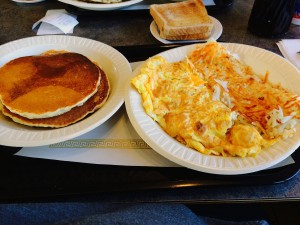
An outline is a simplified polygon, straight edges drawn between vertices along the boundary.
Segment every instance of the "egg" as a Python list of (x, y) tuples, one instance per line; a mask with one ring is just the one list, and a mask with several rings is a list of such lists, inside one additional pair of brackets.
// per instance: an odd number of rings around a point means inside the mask
[(132, 79), (132, 83), (137, 89), (142, 97), (143, 106), (147, 114), (160, 124), (161, 127), (171, 136), (175, 138), (182, 143), (199, 151), (204, 153), (215, 152), (215, 154), (221, 154), (219, 147), (215, 148), (221, 144), (221, 141), (226, 135), (227, 130), (231, 127), (235, 118), (235, 113), (231, 109), (221, 102), (212, 99), (213, 92), (206, 87), (204, 80), (199, 77), (195, 72), (192, 67), (187, 61), (183, 61), (172, 63), (167, 62), (162, 56), (157, 56), (149, 59), (141, 69), (139, 75)]
[[(262, 113), (260, 108), (268, 105), (268, 101), (259, 98), (262, 94), (253, 93), (259, 89), (263, 89), (265, 93), (281, 93), (282, 88), (277, 88), (270, 84), (266, 80), (255, 75), (250, 67), (243, 64), (218, 43), (214, 42), (197, 46), (191, 54), (177, 62), (169, 62), (161, 56), (155, 56), (148, 59), (141, 68), (137, 76), (132, 78), (131, 83), (141, 95), (143, 107), (148, 115), (161, 126), (166, 133), (181, 143), (204, 154), (223, 156), (233, 156), (244, 157), (257, 155), (262, 149), (270, 146), (280, 139), (279, 135), (271, 135), (266, 125), (271, 118), (280, 119), (278, 115), (282, 117), (282, 121), (294, 120), (290, 117), (286, 117), (285, 113), (288, 109), (277, 112), (274, 118), (274, 108)], [(260, 101), (264, 103), (257, 104), (259, 110), (255, 111), (248, 107)], [(293, 96), (284, 90), (284, 100)], [(277, 103), (283, 101), (279, 99)]]

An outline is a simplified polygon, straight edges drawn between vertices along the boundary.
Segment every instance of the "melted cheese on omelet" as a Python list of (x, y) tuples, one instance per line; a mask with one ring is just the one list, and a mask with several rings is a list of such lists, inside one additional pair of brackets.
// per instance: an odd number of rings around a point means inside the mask
[(182, 143), (203, 153), (207, 154), (226, 155), (226, 153), (222, 147), (226, 135), (229, 128), (231, 128), (236, 117), (236, 113), (233, 111), (222, 102), (213, 100), (213, 92), (206, 87), (205, 83), (194, 71), (192, 67), (187, 61), (183, 61), (172, 63), (167, 62), (163, 57), (158, 56), (150, 59), (147, 62), (141, 69), (139, 75), (133, 78), (132, 82), (142, 96), (142, 100), (146, 113), (159, 123), (164, 130), (171, 136), (175, 138)]
[[(148, 115), (158, 122), (165, 132), (187, 146), (206, 154), (229, 156), (254, 156), (264, 148), (273, 144), (280, 138), (267, 136), (265, 124), (269, 122), (262, 123), (261, 111), (254, 115), (248, 108), (253, 98), (257, 100), (258, 96), (249, 89), (256, 85), (267, 84), (266, 80), (253, 75), (251, 68), (244, 65), (238, 60), (227, 52), (225, 48), (214, 42), (203, 45), (196, 49), (186, 58), (178, 62), (169, 62), (160, 56), (149, 58), (140, 70), (139, 74), (135, 77), (131, 81), (141, 95), (143, 107)], [(268, 84), (264, 90), (275, 88)], [(240, 90), (246, 87), (246, 91)], [(259, 109), (262, 110), (263, 104)], [(271, 114), (275, 111), (270, 110)]]

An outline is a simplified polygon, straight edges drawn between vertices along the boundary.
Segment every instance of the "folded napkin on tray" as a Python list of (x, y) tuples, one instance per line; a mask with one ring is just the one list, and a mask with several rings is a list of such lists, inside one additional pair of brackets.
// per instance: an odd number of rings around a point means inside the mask
[(77, 20), (77, 16), (75, 15), (69, 14), (66, 10), (62, 9), (57, 9), (55, 10), (49, 10), (47, 11), (45, 16), (35, 23), (34, 22), (32, 29), (37, 32), (35, 33), (38, 35), (61, 34), (69, 34), (73, 33), (73, 28), (79, 23)]
[(277, 44), (283, 56), (287, 59), (299, 69), (300, 69), (300, 53), (297, 52), (300, 52), (300, 39), (284, 39), (280, 41)]

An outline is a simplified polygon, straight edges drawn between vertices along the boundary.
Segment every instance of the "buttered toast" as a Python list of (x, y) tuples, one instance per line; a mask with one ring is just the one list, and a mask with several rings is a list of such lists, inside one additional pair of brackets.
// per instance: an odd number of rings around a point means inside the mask
[(150, 6), (150, 13), (159, 29), (160, 37), (169, 40), (192, 40), (196, 39), (203, 40), (209, 38), (211, 34), (213, 26), (212, 20), (208, 14), (202, 0), (188, 0), (183, 2), (160, 4), (154, 4)]

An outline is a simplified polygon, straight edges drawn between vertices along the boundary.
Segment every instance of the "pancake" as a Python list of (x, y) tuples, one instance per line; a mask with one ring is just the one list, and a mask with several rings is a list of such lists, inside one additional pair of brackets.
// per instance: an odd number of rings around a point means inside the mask
[(9, 62), (0, 68), (0, 99), (3, 105), (12, 112), (26, 118), (32, 119), (53, 117), (64, 113), (70, 110), (74, 107), (81, 105), (89, 98), (96, 93), (101, 78), (98, 66), (93, 63), (86, 57), (80, 54), (68, 52), (53, 54), (53, 53), (44, 55), (20, 57)]
[(73, 108), (69, 111), (63, 114), (53, 117), (49, 118), (35, 119), (29, 119), (13, 113), (8, 110), (4, 105), (3, 110), (3, 114), (9, 117), (14, 121), (18, 123), (30, 126), (41, 127), (48, 127), (57, 128), (67, 126), (76, 122), (82, 119), (88, 115), (88, 114), (92, 113), (104, 105), (109, 95), (110, 90), (110, 86), (109, 81), (104, 71), (100, 70), (101, 76), (101, 81), (97, 91), (94, 95), (85, 102), (82, 106), (78, 106)]

